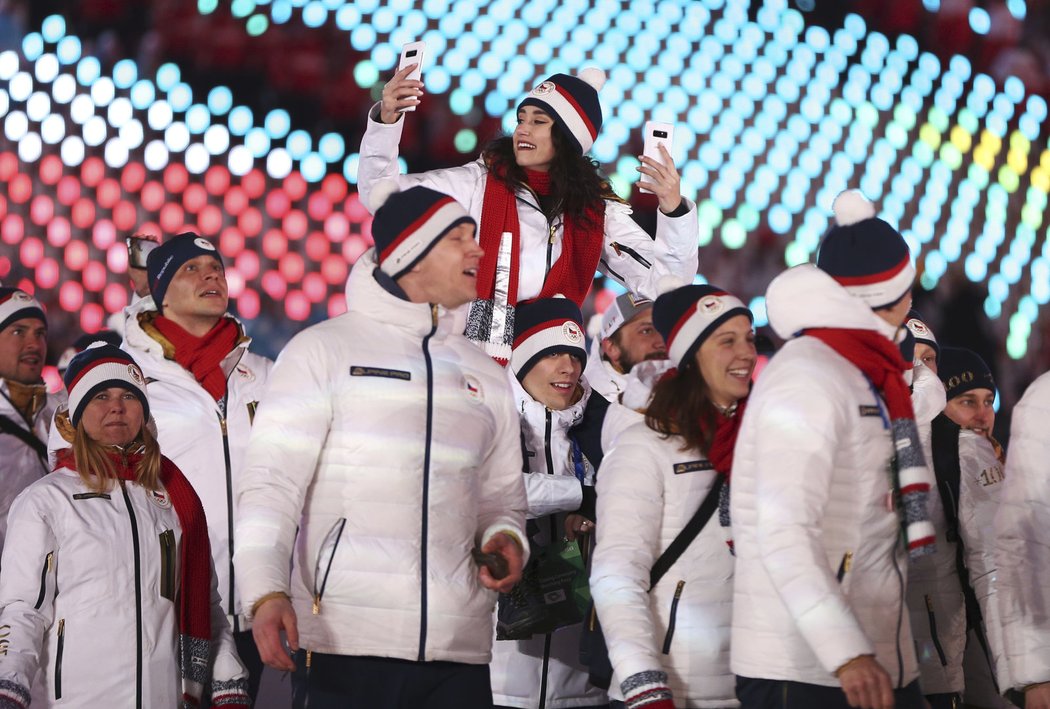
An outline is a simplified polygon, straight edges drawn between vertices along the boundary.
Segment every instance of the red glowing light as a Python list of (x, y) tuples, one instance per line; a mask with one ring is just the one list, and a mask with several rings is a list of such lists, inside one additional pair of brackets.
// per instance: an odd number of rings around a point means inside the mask
[(164, 187), (170, 194), (178, 194), (188, 187), (189, 176), (185, 166), (179, 163), (171, 163), (164, 169), (163, 176)]
[(83, 306), (80, 317), (81, 329), (86, 332), (96, 332), (102, 327), (105, 317), (105, 312), (101, 306), (95, 303), (88, 303)]
[(342, 286), (346, 281), (349, 269), (347, 262), (344, 258), (335, 254), (325, 257), (321, 264), (321, 274), (326, 282), (334, 286)]
[(332, 204), (323, 192), (315, 192), (310, 197), (308, 201), (307, 212), (311, 218), (317, 221), (323, 221), (332, 211)]
[(59, 288), (59, 303), (63, 310), (70, 312), (74, 312), (78, 310), (82, 307), (84, 297), (82, 285), (74, 281), (67, 281)]
[(50, 245), (56, 248), (62, 248), (71, 240), (71, 228), (68, 220), (63, 217), (57, 217), (50, 222), (47, 226), (47, 240)]
[(257, 278), (260, 270), (260, 259), (256, 252), (249, 250), (244, 250), (235, 256), (235, 267), (246, 279), (251, 280)]
[(16, 174), (10, 181), (8, 187), (8, 196), (14, 203), (23, 204), (31, 198), (32, 194), (32, 182), (28, 176), (23, 174)]
[(264, 291), (272, 300), (278, 301), (284, 298), (287, 291), (287, 284), (282, 276), (276, 270), (266, 271), (261, 280), (261, 284)]
[(7, 215), (7, 198), (0, 194), (0, 219)]
[(71, 241), (66, 247), (64, 251), (64, 261), (66, 266), (70, 269), (76, 271), (81, 271), (88, 262), (90, 256), (87, 244), (81, 241)]
[(16, 214), (10, 214), (5, 217), (0, 225), (0, 240), (7, 244), (12, 245), (19, 243), (24, 238), (24, 223), (21, 217)]
[(97, 157), (89, 157), (81, 164), (81, 179), (84, 184), (89, 187), (94, 187), (99, 184), (106, 174), (106, 167), (103, 161)]
[(241, 178), (241, 185), (249, 197), (254, 200), (262, 196), (266, 189), (266, 177), (259, 169), (253, 169)]
[(45, 289), (49, 289), (53, 288), (57, 285), (60, 275), (60, 268), (58, 262), (51, 258), (45, 258), (40, 261), (35, 271), (35, 279), (40, 288)]
[(122, 172), (121, 179), (121, 184), (125, 192), (130, 193), (138, 192), (142, 188), (147, 176), (145, 168), (142, 164), (133, 162), (127, 164)]
[(221, 253), (228, 258), (234, 258), (244, 250), (244, 235), (235, 227), (228, 227), (222, 230), (219, 240), (219, 248)]
[(34, 295), (36, 287), (35, 283), (31, 280), (27, 278), (21, 279), (16, 287), (30, 295)]
[[(115, 242), (117, 237), (116, 230), (112, 222), (106, 219), (101, 219), (94, 224), (92, 235), (92, 240), (97, 249), (104, 250), (108, 250)], [(120, 245), (123, 249), (126, 257), (126, 246), (122, 242)], [(120, 273), (123, 269), (118, 270)]]
[(56, 155), (47, 155), (40, 161), (39, 172), (41, 182), (49, 186), (54, 185), (61, 179), (63, 172), (63, 164), (60, 158)]
[(181, 229), (185, 221), (185, 214), (182, 208), (178, 203), (173, 202), (163, 205), (160, 210), (159, 219), (160, 232), (174, 234), (184, 230)]
[(272, 191), (266, 196), (265, 205), (265, 209), (268, 215), (274, 219), (281, 219), (286, 215), (291, 207), (291, 201), (286, 193), (283, 190), (277, 189)]
[(164, 205), (167, 196), (164, 188), (158, 181), (151, 181), (144, 184), (142, 187), (140, 199), (142, 205), (145, 210), (151, 212), (157, 212)]
[(96, 189), (96, 197), (99, 205), (106, 209), (111, 209), (116, 205), (121, 196), (121, 189), (119, 183), (115, 180), (111, 178), (106, 178), (99, 183)]
[(296, 172), (292, 172), (284, 179), (282, 187), (293, 201), (297, 201), (301, 199), (305, 196), (307, 189), (307, 183), (300, 173)]
[(195, 183), (188, 186), (183, 194), (183, 204), (186, 210), (193, 214), (197, 214), (206, 206), (208, 198), (207, 193), (203, 186)]
[(311, 305), (310, 302), (302, 292), (298, 291), (290, 291), (284, 300), (285, 310), (287, 315), (291, 320), (299, 322), (305, 321), (309, 317)]
[(103, 292), (103, 304), (106, 311), (110, 313), (116, 313), (121, 311), (128, 303), (128, 291), (120, 285), (114, 283), (106, 286)]
[(11, 270), (11, 261), (5, 256), (0, 256), (0, 279), (6, 278), (10, 274)]
[(57, 393), (63, 389), (64, 385), (62, 378), (58, 371), (57, 367), (51, 365), (47, 365), (43, 368), (42, 377), (45, 383), (47, 391), (52, 394)]
[(117, 273), (126, 273), (128, 264), (128, 253), (126, 245), (122, 243), (117, 244), (115, 243), (106, 249), (106, 265), (110, 272)]
[(315, 231), (310, 233), (305, 242), (305, 253), (308, 259), (315, 262), (320, 262), (330, 253), (329, 242), (323, 233)]
[(335, 317), (344, 313), (347, 311), (347, 307), (345, 295), (341, 294), (334, 294), (329, 297), (328, 302), (328, 313), (329, 317)]
[(343, 244), (342, 253), (347, 262), (351, 264), (355, 263), (358, 258), (369, 248), (369, 244), (361, 237), (357, 235), (351, 235)]
[(342, 176), (335, 174), (329, 174), (322, 180), (321, 187), (324, 193), (332, 203), (336, 203), (340, 202), (346, 197), (348, 190), (348, 186), (346, 181)]
[(290, 252), (280, 258), (279, 263), (279, 270), (281, 274), (288, 283), (297, 283), (302, 279), (305, 272), (305, 264), (303, 258), (298, 253)]
[(228, 289), (228, 294), (230, 298), (237, 298), (243, 291), (245, 287), (245, 278), (235, 269), (226, 269), (226, 277)]
[(277, 229), (270, 229), (264, 235), (262, 241), (262, 246), (263, 254), (268, 258), (272, 260), (277, 260), (287, 252), (288, 246), (286, 237)]
[(45, 225), (54, 216), (54, 208), (51, 199), (45, 195), (38, 195), (32, 198), (30, 206), (30, 215), (31, 219), (36, 225), (41, 226)]
[(370, 218), (370, 214), (360, 200), (359, 194), (355, 192), (348, 196), (344, 204), (344, 211), (352, 223), (361, 223)]
[(346, 239), (350, 232), (350, 225), (349, 221), (345, 215), (339, 212), (334, 212), (325, 220), (324, 229), (326, 235), (329, 240), (335, 243), (340, 243)]
[(99, 292), (105, 287), (108, 279), (108, 273), (103, 264), (97, 261), (92, 261), (85, 266), (82, 275), (82, 280), (85, 288), (92, 292)]
[(616, 295), (611, 289), (604, 288), (594, 294), (594, 306), (597, 313), (604, 313), (605, 311), (615, 299)]
[(303, 238), (306, 234), (308, 227), (308, 221), (306, 216), (301, 210), (291, 210), (284, 218), (282, 222), (283, 231), (288, 238), (292, 240), (297, 240)]
[(254, 207), (248, 207), (238, 218), (238, 226), (245, 235), (251, 237), (256, 236), (261, 232), (263, 225), (263, 220), (262, 215), (258, 209)]
[(229, 189), (230, 181), (230, 174), (225, 167), (216, 165), (209, 168), (206, 172), (204, 178), (204, 183), (207, 190), (212, 196), (219, 196), (225, 193)]
[(44, 246), (38, 238), (32, 236), (28, 236), (22, 241), (20, 249), (20, 256), (22, 264), (28, 268), (34, 268), (40, 263), (44, 256)]
[(198, 222), (202, 234), (209, 236), (213, 236), (218, 233), (222, 226), (223, 220), (223, 216), (221, 210), (214, 205), (208, 205), (203, 208), (198, 216)]
[(56, 190), (56, 194), (58, 201), (62, 204), (67, 206), (72, 204), (80, 197), (81, 191), (80, 181), (76, 177), (70, 176), (65, 176), (59, 180)]
[(245, 190), (240, 187), (234, 186), (229, 188), (224, 197), (224, 207), (226, 212), (234, 216), (238, 216), (249, 206), (249, 200)]
[(303, 292), (311, 303), (319, 303), (323, 301), (327, 294), (328, 288), (322, 276), (318, 273), (308, 273), (303, 279)]
[(248, 320), (254, 319), (259, 316), (260, 308), (260, 299), (257, 292), (250, 289), (246, 289), (236, 298), (236, 305), (237, 311), (241, 318)]
[(8, 152), (0, 153), (0, 181), (10, 181), (17, 172), (18, 166), (18, 159), (15, 154)]
[(86, 229), (90, 228), (94, 222), (96, 214), (94, 202), (86, 198), (80, 198), (74, 202), (71, 212), (73, 224), (79, 229)]
[(133, 204), (126, 200), (122, 200), (115, 205), (112, 211), (113, 222), (117, 229), (122, 232), (130, 232), (134, 229), (138, 221), (138, 215), (137, 210)]

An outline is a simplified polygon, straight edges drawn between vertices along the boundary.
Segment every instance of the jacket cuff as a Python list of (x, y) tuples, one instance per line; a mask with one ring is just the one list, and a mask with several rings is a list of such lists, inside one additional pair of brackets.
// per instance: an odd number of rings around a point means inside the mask
[(488, 541), (497, 534), (502, 533), (506, 534), (515, 540), (521, 549), (522, 553), (522, 563), (523, 567), (528, 562), (530, 551), (530, 547), (527, 541), (527, 537), (521, 530), (509, 525), (491, 527), (483, 534), (479, 548), (484, 548)]
[(30, 692), (28, 687), (10, 680), (0, 680), (0, 709), (26, 709), (30, 703)]
[(651, 670), (633, 674), (621, 682), (621, 691), (624, 696), (627, 709), (674, 709), (672, 692), (668, 686), (667, 673), (657, 670)]

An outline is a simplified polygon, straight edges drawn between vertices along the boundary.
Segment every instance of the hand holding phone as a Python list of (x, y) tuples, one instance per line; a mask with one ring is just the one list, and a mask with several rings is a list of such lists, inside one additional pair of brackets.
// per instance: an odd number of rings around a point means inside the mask
[[(398, 72), (410, 66), (414, 65), (414, 67), (404, 79), (415, 81), (421, 81), (423, 57), (424, 55), (425, 43), (421, 41), (407, 43), (403, 46), (398, 66)], [(398, 108), (399, 113), (416, 110), (416, 105), (411, 105)]]
[[(666, 165), (664, 157), (659, 148), (660, 144), (664, 146), (669, 154), (672, 152), (674, 124), (647, 121), (644, 128), (643, 143), (643, 156), (648, 158), (662, 165)], [(644, 188), (639, 188), (642, 193), (652, 194), (652, 191)]]
[(128, 250), (128, 262), (129, 268), (146, 269), (148, 255), (151, 251), (160, 245), (158, 241), (150, 238), (139, 236), (126, 237), (126, 242)]
[(471, 552), (474, 560), (479, 567), (484, 566), (488, 567), (490, 573), (493, 578), (498, 580), (506, 577), (509, 572), (509, 566), (506, 560), (501, 554), (494, 552), (485, 553), (474, 547)]

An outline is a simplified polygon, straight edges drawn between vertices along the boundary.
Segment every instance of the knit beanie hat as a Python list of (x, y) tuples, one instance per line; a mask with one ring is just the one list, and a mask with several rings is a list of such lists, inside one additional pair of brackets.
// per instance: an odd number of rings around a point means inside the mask
[(997, 392), (992, 373), (988, 366), (976, 352), (963, 348), (945, 346), (941, 349), (938, 367), (938, 376), (944, 384), (948, 401), (973, 389), (984, 388)]
[(602, 113), (597, 94), (606, 81), (606, 74), (600, 69), (589, 67), (582, 70), (578, 76), (555, 74), (536, 86), (518, 105), (518, 110), (530, 104), (548, 113), (581, 155), (590, 150), (602, 126)]
[(916, 344), (925, 344), (933, 349), (936, 357), (939, 361), (940, 353), (940, 348), (932, 331), (923, 320), (921, 315), (916, 310), (911, 310), (908, 314), (905, 325), (912, 336)]
[(617, 296), (608, 307), (602, 316), (599, 337), (604, 340), (608, 338), (614, 334), (625, 324), (641, 313), (653, 307), (653, 301), (646, 298), (636, 296), (628, 292)]
[(554, 297), (519, 303), (515, 312), (515, 333), (510, 365), (518, 380), (522, 381), (535, 364), (542, 358), (553, 354), (568, 353), (579, 358), (582, 365), (586, 365), (587, 359), (582, 316), (579, 306), (573, 301), (563, 297)]
[(0, 287), (0, 331), (15, 321), (27, 318), (35, 318), (47, 323), (45, 314), (42, 305), (32, 296), (20, 289), (12, 287)]
[(120, 334), (111, 330), (101, 330), (95, 333), (90, 333), (84, 334), (77, 338), (60, 356), (56, 366), (60, 373), (64, 373), (73, 358), (93, 343), (100, 341), (119, 347), (122, 342), (122, 338)]
[(171, 280), (182, 265), (193, 258), (204, 255), (212, 256), (222, 264), (222, 257), (213, 244), (198, 234), (191, 232), (186, 232), (176, 236), (152, 250), (147, 257), (147, 277), (149, 288), (158, 312), (163, 314), (163, 300)]
[(877, 218), (874, 205), (858, 190), (849, 190), (840, 194), (833, 203), (835, 225), (829, 229), (820, 246), (816, 265), (830, 275), (850, 293), (864, 301), (874, 310), (894, 305), (911, 289), (916, 274), (908, 245), (897, 231), (882, 219)]
[(686, 285), (660, 295), (653, 306), (653, 324), (665, 339), (669, 358), (680, 369), (691, 361), (701, 345), (721, 324), (738, 315), (745, 315), (753, 324), (753, 314), (738, 298), (713, 285)]
[(477, 223), (456, 200), (440, 192), (417, 185), (401, 192), (395, 180), (384, 180), (373, 188), (371, 208), (373, 212), (372, 235), (375, 244), (377, 261), (381, 270), (393, 278), (398, 279), (414, 267), (453, 228), (464, 223)]
[(146, 391), (146, 382), (140, 369), (128, 353), (118, 347), (100, 341), (91, 345), (73, 358), (66, 369), (63, 379), (68, 393), (68, 408), (72, 425), (76, 427), (91, 397), (98, 392), (109, 387), (121, 387), (128, 390), (138, 398), (143, 407), (144, 421), (149, 421), (149, 407)]

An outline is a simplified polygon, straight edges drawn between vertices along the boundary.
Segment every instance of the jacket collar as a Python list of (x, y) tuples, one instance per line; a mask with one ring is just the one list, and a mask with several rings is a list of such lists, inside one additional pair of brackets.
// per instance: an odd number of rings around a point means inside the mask
[(548, 410), (545, 405), (535, 400), (523, 387), (508, 366), (506, 371), (515, 398), (516, 406), (519, 416), (535, 430), (542, 431), (545, 425), (546, 413), (550, 411), (553, 428), (566, 431), (582, 419), (589, 399), (592, 393), (592, 388), (582, 375), (577, 386), (582, 389), (582, 394), (579, 400), (564, 410)]
[[(174, 346), (153, 326), (153, 320), (159, 315), (151, 298), (146, 296), (124, 309), (126, 317), (124, 339), (129, 349), (136, 353), (147, 356), (156, 366), (166, 369), (172, 373), (180, 372), (191, 379), (192, 375), (174, 360)], [(224, 316), (234, 320), (240, 331), (240, 336), (235, 346), (223, 360), (220, 366), (227, 380), (248, 349), (252, 340), (247, 334), (242, 323), (231, 315)]]

